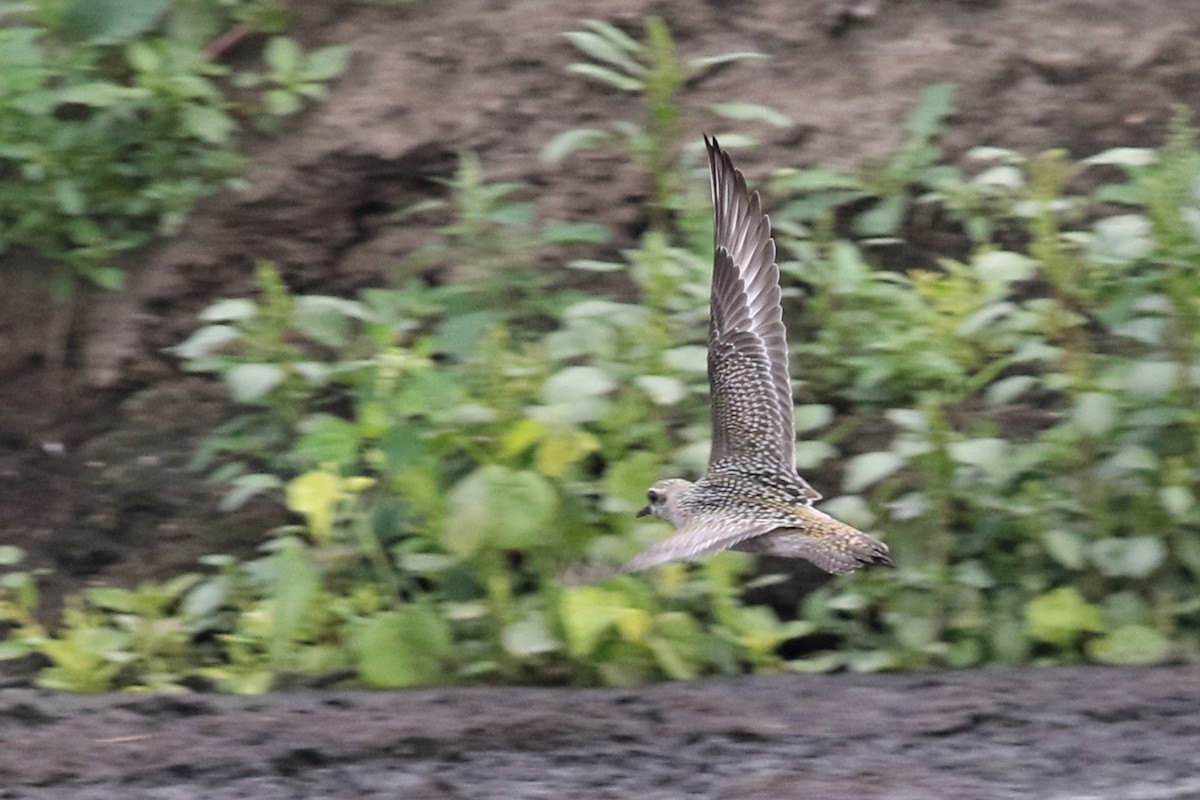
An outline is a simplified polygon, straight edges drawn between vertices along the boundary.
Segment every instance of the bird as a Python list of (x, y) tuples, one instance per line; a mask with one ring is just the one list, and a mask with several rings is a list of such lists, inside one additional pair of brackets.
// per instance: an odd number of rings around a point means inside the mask
[(651, 515), (674, 525), (674, 533), (638, 554), (620, 570), (628, 574), (671, 562), (692, 560), (727, 549), (765, 555), (807, 560), (827, 573), (844, 574), (866, 565), (894, 566), (885, 543), (815, 508), (822, 496), (799, 475), (795, 467), (793, 406), (775, 241), (758, 192), (749, 191), (746, 180), (714, 137), (706, 137), (714, 212), (714, 252), (707, 359), (712, 419), (712, 440), (706, 472), (695, 482), (673, 477), (657, 481), (647, 491), (648, 504), (637, 513), (638, 518)]

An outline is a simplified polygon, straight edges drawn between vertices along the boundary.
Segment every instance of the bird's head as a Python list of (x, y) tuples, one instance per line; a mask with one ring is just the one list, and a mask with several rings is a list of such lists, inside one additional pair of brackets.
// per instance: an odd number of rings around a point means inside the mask
[(651, 486), (647, 492), (648, 505), (644, 507), (637, 513), (638, 517), (652, 515), (664, 520), (678, 527), (680, 520), (678, 509), (678, 500), (683, 493), (692, 487), (692, 482), (681, 479), (673, 478), (658, 481)]

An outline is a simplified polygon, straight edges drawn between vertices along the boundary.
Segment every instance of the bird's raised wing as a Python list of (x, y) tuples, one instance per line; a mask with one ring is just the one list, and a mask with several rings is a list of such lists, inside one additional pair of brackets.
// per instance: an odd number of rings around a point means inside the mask
[(779, 271), (768, 217), (762, 211), (759, 195), (748, 190), (744, 178), (715, 140), (707, 139), (715, 213), (714, 264), (711, 298), (708, 368), (711, 391), (713, 436), (708, 473), (767, 474), (794, 477), (812, 501), (821, 497), (795, 474), (793, 404), (788, 369), (788, 350), (780, 300)]

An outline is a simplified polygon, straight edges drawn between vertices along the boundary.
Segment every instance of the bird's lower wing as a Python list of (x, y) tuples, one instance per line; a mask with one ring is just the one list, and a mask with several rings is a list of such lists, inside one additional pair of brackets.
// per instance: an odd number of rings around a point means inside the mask
[(819, 533), (808, 533), (792, 528), (779, 528), (765, 535), (742, 541), (734, 545), (733, 549), (754, 554), (807, 560), (824, 571), (835, 574), (844, 574), (869, 565), (893, 566), (887, 545), (870, 535), (831, 519), (836, 525), (829, 526)]
[(678, 529), (670, 536), (643, 551), (622, 568), (621, 572), (626, 573), (639, 571), (670, 562), (691, 560), (713, 553), (729, 549), (747, 540), (759, 537), (776, 527), (777, 523), (750, 525), (734, 522), (714, 516), (697, 518)]

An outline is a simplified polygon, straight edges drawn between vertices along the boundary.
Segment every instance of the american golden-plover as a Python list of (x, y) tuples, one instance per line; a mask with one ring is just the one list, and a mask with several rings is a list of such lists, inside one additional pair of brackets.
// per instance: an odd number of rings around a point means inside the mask
[(744, 178), (715, 140), (707, 139), (715, 217), (714, 252), (708, 351), (708, 366), (712, 411), (712, 442), (706, 474), (695, 482), (675, 478), (660, 480), (648, 489), (648, 504), (637, 516), (653, 515), (674, 525), (675, 533), (636, 556), (622, 571), (637, 571), (669, 562), (688, 560), (730, 548), (758, 554), (806, 559), (827, 572), (841, 574), (869, 564), (892, 565), (885, 543), (818, 510), (812, 504), (822, 498), (795, 470), (793, 406), (775, 246), (758, 193), (749, 191)]

